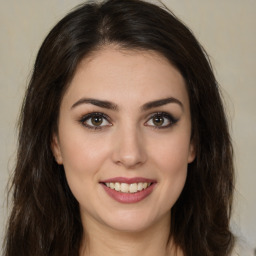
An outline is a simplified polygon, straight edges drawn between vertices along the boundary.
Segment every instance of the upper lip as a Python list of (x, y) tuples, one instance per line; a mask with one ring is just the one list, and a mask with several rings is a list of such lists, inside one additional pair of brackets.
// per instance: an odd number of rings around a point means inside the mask
[(115, 178), (111, 178), (104, 180), (102, 180), (101, 183), (115, 183), (115, 182), (131, 184), (134, 183), (155, 183), (156, 181), (154, 180), (142, 177), (135, 177), (131, 178), (123, 177), (113, 177)]

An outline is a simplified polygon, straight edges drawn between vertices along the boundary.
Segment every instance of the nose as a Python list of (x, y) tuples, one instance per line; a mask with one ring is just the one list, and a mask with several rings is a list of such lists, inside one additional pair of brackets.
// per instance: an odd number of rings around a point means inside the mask
[(115, 135), (114, 144), (113, 157), (112, 155), (113, 160), (117, 165), (121, 165), (127, 169), (133, 169), (138, 167), (142, 165), (146, 162), (147, 158), (146, 148), (145, 141), (139, 130), (135, 128), (125, 128), (120, 131)]

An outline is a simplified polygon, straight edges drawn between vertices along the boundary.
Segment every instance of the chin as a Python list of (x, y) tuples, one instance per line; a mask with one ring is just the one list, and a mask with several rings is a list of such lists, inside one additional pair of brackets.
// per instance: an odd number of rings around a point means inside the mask
[(112, 215), (112, 217), (105, 218), (106, 221), (105, 224), (114, 230), (121, 232), (134, 233), (142, 232), (148, 230), (148, 229), (153, 227), (156, 223), (165, 219), (169, 222), (170, 218), (170, 214), (169, 211), (166, 217), (168, 218), (164, 218), (160, 216), (147, 216), (144, 212), (144, 214), (135, 211), (133, 212), (123, 212), (118, 214)]

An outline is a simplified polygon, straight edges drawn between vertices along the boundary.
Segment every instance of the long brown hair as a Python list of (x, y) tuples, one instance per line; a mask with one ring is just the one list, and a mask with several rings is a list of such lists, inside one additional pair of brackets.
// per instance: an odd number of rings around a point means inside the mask
[(77, 66), (82, 59), (103, 46), (114, 43), (126, 49), (153, 50), (163, 55), (178, 69), (185, 79), (190, 102), (192, 125), (192, 139), (196, 146), (196, 160), (188, 166), (188, 177), (182, 194), (172, 209), (170, 236), (183, 251), (185, 256), (199, 255), (210, 256), (230, 256), (234, 239), (229, 227), (234, 181), (232, 147), (218, 84), (215, 79), (208, 57), (189, 29), (185, 26), (169, 11), (152, 4), (137, 0), (109, 0), (100, 4), (88, 3), (81, 5), (66, 16), (51, 30), (40, 48), (21, 111), (17, 160), (12, 182), (13, 204), (4, 245), (4, 256), (26, 255), (41, 256), (78, 255), (83, 229), (81, 224), (78, 203), (68, 187), (63, 167), (55, 162), (50, 146), (53, 133), (56, 129), (61, 99), (73, 76)]

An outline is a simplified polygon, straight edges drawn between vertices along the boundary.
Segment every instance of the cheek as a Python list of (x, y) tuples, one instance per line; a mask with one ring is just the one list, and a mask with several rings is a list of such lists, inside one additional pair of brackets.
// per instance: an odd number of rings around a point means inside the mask
[(180, 136), (182, 137), (177, 137), (163, 141), (161, 145), (155, 146), (154, 155), (154, 163), (157, 167), (161, 185), (159, 188), (161, 191), (159, 200), (163, 201), (167, 204), (161, 206), (166, 210), (171, 209), (179, 197), (183, 189), (186, 179), (187, 175), (187, 171), (189, 150), (189, 138), (186, 138), (186, 136)]
[(165, 180), (164, 181), (166, 188), (166, 190), (171, 190), (173, 194), (174, 192), (175, 194), (177, 190), (177, 193), (181, 192), (185, 182), (187, 174), (187, 153), (185, 149), (184, 150), (184, 151), (179, 148), (169, 148), (169, 150), (165, 150), (159, 151), (159, 157), (157, 158), (158, 164), (159, 170), (160, 168), (161, 178)]
[(62, 138), (66, 138), (61, 141), (61, 152), (63, 160), (63, 164), (65, 171), (67, 181), (72, 192), (77, 199), (82, 195), (84, 196), (89, 189), (92, 188), (98, 184), (98, 173), (108, 155), (108, 148), (103, 146), (100, 139), (95, 140), (90, 137), (90, 141), (88, 138), (90, 136), (85, 136), (84, 132), (77, 131), (76, 133), (72, 133), (72, 137), (69, 138), (62, 134)]
[(187, 167), (189, 159), (190, 151), (190, 137), (187, 135), (190, 133), (182, 133), (178, 134), (173, 134), (172, 136), (164, 137), (157, 141), (155, 139), (150, 146), (151, 156), (158, 165), (162, 167), (161, 169), (165, 172), (170, 174), (171, 173), (175, 174), (176, 172), (178, 173), (182, 170)]
[(103, 145), (104, 140), (95, 135), (95, 136), (90, 135), (86, 134), (82, 127), (81, 129), (77, 129), (73, 132), (68, 129), (68, 134), (61, 134), (63, 139), (61, 142), (61, 155), (62, 153), (64, 167), (67, 169), (71, 169), (73, 173), (74, 172), (81, 172), (83, 175), (85, 168), (88, 172), (88, 170), (94, 171), (102, 160), (106, 155), (108, 149)]

